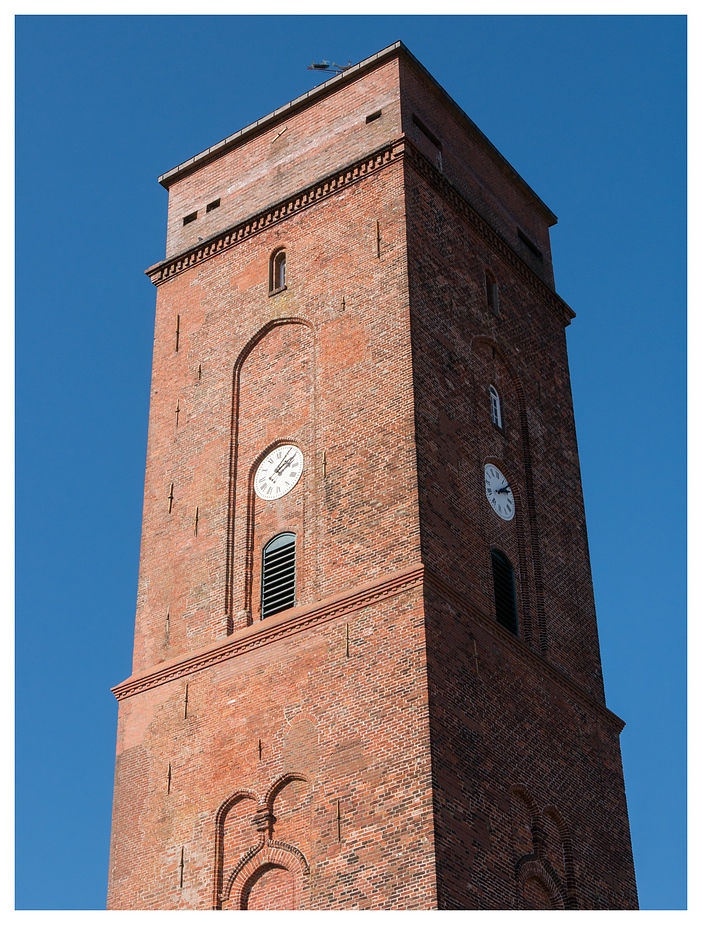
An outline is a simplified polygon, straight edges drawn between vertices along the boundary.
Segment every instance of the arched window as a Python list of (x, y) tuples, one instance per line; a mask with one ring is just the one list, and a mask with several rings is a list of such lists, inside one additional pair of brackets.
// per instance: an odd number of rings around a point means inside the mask
[(495, 278), (490, 272), (486, 270), (485, 273), (486, 297), (488, 306), (494, 315), (499, 316), (499, 309), (498, 286)]
[(494, 549), (491, 552), (496, 618), (498, 623), (517, 636), (518, 626), (514, 572), (511, 564), (508, 558), (498, 550)]
[(270, 260), (269, 281), (269, 289), (271, 293), (279, 291), (286, 288), (286, 253), (284, 249), (279, 249), (273, 253)]
[(494, 385), (490, 385), (489, 387), (491, 414), (491, 419), (493, 424), (502, 430), (502, 424), (501, 403), (499, 395)]
[(262, 619), (294, 606), (296, 585), (296, 537), (294, 533), (281, 533), (268, 542), (263, 550), (261, 596), (261, 615)]

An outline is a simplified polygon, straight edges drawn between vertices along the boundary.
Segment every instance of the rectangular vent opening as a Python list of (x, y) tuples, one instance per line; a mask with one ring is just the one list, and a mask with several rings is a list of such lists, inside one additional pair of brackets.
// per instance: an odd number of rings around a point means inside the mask
[(183, 226), (184, 226), (196, 220), (198, 215), (197, 211), (187, 214), (183, 219)]
[(518, 237), (526, 246), (538, 259), (543, 260), (543, 256), (542, 253), (533, 241), (531, 241), (528, 237), (522, 230), (518, 228)]
[(206, 205), (206, 212), (208, 213), (213, 210), (220, 206), (221, 199), (218, 198)]
[(412, 117), (413, 122), (426, 137), (431, 142), (441, 151), (442, 143), (432, 131), (414, 114)]
[(366, 116), (366, 120), (365, 120), (367, 124), (376, 120), (380, 118), (382, 114), (382, 109), (370, 114), (370, 115)]

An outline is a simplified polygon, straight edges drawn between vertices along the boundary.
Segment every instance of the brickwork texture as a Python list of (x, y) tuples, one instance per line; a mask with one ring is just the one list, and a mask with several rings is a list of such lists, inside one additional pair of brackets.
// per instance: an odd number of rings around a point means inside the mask
[[(166, 258), (146, 271), (158, 288), (141, 554), (132, 675), (115, 688), (119, 712), (108, 902), (109, 909), (396, 910), (453, 909), (633, 909), (637, 902), (618, 738), (623, 724), (605, 706), (564, 332), (574, 313), (554, 292), (548, 231), (556, 218), (403, 45), (397, 43), (160, 178), (170, 194)], [(295, 534), (295, 605), (261, 619), (262, 548), (283, 531)], [(301, 448), (303, 477), (278, 500), (262, 501), (253, 488), (258, 465), (283, 443)], [(518, 619), (516, 635), (497, 623), (490, 551), (499, 550), (513, 566)], [(498, 518), (485, 497), (484, 466), (490, 462), (505, 474), (515, 497), (516, 516)], [(271, 290), (271, 259), (285, 250), (286, 286)], [(502, 427), (491, 420), (491, 385), (500, 397)]]

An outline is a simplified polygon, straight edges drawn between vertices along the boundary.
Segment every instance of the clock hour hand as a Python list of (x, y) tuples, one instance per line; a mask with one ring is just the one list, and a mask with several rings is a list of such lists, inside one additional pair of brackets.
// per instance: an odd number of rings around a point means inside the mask
[(511, 490), (509, 485), (506, 485), (501, 488), (497, 489), (496, 493), (506, 493)]
[(282, 465), (276, 468), (270, 477), (271, 481), (276, 481), (279, 476), (283, 474), (284, 470), (291, 464), (291, 460)]
[(269, 477), (270, 481), (274, 481), (274, 476), (281, 475), (284, 469), (292, 463), (292, 457), (293, 451), (289, 451), (283, 459), (274, 470)]

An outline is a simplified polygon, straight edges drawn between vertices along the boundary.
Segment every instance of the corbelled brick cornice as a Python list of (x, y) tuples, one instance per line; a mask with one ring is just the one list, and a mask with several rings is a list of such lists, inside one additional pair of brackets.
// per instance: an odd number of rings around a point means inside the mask
[(414, 565), (342, 594), (332, 596), (314, 604), (294, 608), (233, 634), (225, 640), (189, 656), (179, 658), (156, 669), (130, 678), (113, 688), (112, 693), (120, 700), (143, 691), (194, 673), (274, 642), (280, 639), (289, 637), (391, 597), (421, 583), (424, 571), (423, 565)]
[(467, 598), (455, 590), (452, 586), (428, 569), (424, 567), (423, 576), (423, 584), (445, 599), (453, 609), (479, 623), (481, 629), (493, 638), (496, 643), (513, 651), (518, 657), (530, 660), (537, 677), (545, 674), (563, 690), (565, 694), (577, 700), (589, 709), (593, 710), (619, 734), (625, 725), (624, 721), (598, 700), (538, 651), (527, 645), (524, 640), (504, 629), (490, 616), (478, 608)]
[(415, 147), (407, 136), (401, 137), (359, 160), (323, 178), (317, 182), (182, 253), (156, 264), (145, 271), (153, 283), (158, 286), (180, 273), (230, 248), (264, 230), (366, 178), (405, 156), (412, 166), (452, 207), (480, 236), (532, 289), (546, 306), (557, 315), (565, 326), (576, 314), (514, 251), (507, 241), (489, 225), (440, 171)]
[(530, 287), (547, 306), (557, 315), (564, 325), (568, 325), (576, 313), (518, 256), (506, 240), (485, 221), (466, 199), (432, 163), (406, 139), (406, 155), (409, 163), (453, 208), (477, 233)]
[(229, 248), (279, 222), (323, 200), (385, 166), (403, 152), (395, 152), (396, 147), (402, 148), (401, 142), (387, 145), (283, 200), (181, 254), (153, 266), (145, 271), (155, 285), (159, 285), (175, 275)]
[(501, 645), (511, 649), (522, 658), (533, 659), (536, 672), (545, 674), (568, 694), (596, 712), (619, 733), (624, 726), (623, 721), (539, 653), (527, 646), (524, 641), (504, 630), (498, 624), (426, 567), (420, 564), (407, 567), (345, 593), (332, 596), (314, 604), (293, 608), (239, 632), (190, 656), (181, 657), (150, 671), (132, 677), (111, 689), (118, 701), (197, 672), (285, 638), (295, 635), (400, 594), (412, 588), (429, 586), (460, 612), (476, 622)]

